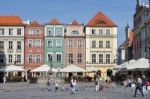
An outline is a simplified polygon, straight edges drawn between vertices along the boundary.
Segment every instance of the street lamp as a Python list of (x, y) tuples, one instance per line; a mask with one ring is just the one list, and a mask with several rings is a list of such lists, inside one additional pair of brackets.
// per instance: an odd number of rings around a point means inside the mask
[(48, 72), (48, 78), (50, 74), (51, 76), (52, 74), (53, 62), (49, 60), (48, 63), (48, 64), (50, 67), (49, 71)]

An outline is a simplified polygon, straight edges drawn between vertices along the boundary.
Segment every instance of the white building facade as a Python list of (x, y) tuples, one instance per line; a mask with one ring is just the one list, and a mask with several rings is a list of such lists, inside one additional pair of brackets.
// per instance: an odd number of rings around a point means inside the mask
[(24, 68), (24, 26), (21, 20), (18, 16), (0, 16), (0, 66), (11, 65), (13, 64), (14, 65), (18, 66), (22, 68)]

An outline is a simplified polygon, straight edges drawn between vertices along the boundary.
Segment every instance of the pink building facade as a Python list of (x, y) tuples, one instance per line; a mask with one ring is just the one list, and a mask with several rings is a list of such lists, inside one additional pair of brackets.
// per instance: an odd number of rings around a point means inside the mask
[(25, 50), (24, 55), (25, 53), (25, 69), (28, 70), (32, 70), (44, 64), (44, 41), (43, 43), (44, 39), (44, 26), (41, 25), (35, 21), (32, 22), (28, 25), (26, 25), (25, 30)]
[(79, 25), (75, 19), (72, 23), (72, 24), (67, 25), (65, 37), (65, 66), (72, 64), (74, 64), (80, 67), (85, 69), (85, 54), (86, 56), (85, 49), (85, 38), (84, 27), (83, 25)]

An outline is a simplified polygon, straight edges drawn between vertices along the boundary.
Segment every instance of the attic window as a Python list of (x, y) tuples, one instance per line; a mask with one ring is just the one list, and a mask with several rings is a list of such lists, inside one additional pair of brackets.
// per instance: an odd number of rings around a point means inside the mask
[(97, 21), (96, 25), (98, 25), (103, 26), (107, 24), (103, 21)]

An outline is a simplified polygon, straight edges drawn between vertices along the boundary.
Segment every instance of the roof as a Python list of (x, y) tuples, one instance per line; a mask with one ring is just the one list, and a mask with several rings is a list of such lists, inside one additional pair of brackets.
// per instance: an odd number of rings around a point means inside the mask
[(131, 47), (133, 43), (133, 32), (130, 32), (129, 36), (130, 34), (129, 39), (129, 46)]
[(79, 25), (77, 21), (75, 20), (73, 20), (71, 24), (71, 26), (78, 26)]
[(48, 23), (51, 25), (60, 25), (59, 21), (55, 18), (54, 18)]
[(36, 21), (32, 21), (29, 26), (34, 26), (32, 27), (36, 26), (40, 26), (40, 24)]
[(110, 19), (101, 12), (99, 12), (88, 22), (87, 26), (92, 27), (116, 27), (117, 25), (113, 23)]
[(0, 25), (3, 26), (20, 26), (24, 25), (22, 21), (19, 16), (0, 16)]
[(126, 46), (126, 42), (125, 40), (122, 44), (121, 42), (120, 48), (125, 48)]

